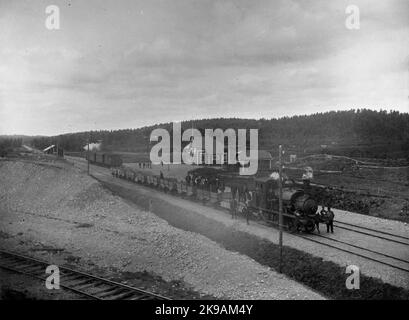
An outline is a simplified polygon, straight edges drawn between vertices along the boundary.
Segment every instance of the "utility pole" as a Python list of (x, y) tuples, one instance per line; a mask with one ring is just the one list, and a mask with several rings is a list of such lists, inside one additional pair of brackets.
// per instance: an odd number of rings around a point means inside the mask
[(282, 271), (282, 255), (283, 229), (283, 211), (282, 198), (283, 194), (282, 187), (282, 147), (283, 146), (279, 145), (279, 246), (280, 250), (279, 269), (280, 274)]
[(88, 140), (87, 149), (88, 149), (87, 154), (87, 160), (88, 158), (87, 165), (87, 172), (89, 176), (90, 172), (90, 151), (89, 147), (90, 143), (90, 132), (88, 136)]

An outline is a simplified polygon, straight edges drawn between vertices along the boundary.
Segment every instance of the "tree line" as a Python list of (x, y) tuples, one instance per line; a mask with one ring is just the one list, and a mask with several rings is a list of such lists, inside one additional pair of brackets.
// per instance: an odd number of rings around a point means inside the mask
[(22, 146), (22, 138), (12, 138), (0, 137), (0, 156), (3, 157), (7, 155), (9, 153), (13, 151), (14, 151), (14, 149)]
[[(335, 111), (288, 117), (265, 119), (216, 118), (187, 121), (182, 122), (182, 130), (193, 128), (198, 129), (204, 134), (204, 129), (259, 129), (259, 149), (274, 150), (280, 143), (293, 151), (300, 152), (317, 151), (324, 146), (336, 153), (351, 153), (361, 150), (365, 150), (361, 156), (379, 156), (379, 151), (383, 152), (382, 157), (392, 155), (402, 157), (409, 157), (409, 114), (396, 111), (377, 111), (366, 109), (355, 109), (347, 111)], [(149, 140), (151, 131), (157, 128), (167, 129), (172, 135), (172, 123), (163, 123), (156, 125), (133, 129), (92, 131), (59, 135), (60, 136), (33, 138), (32, 143), (33, 147), (44, 148), (51, 144), (57, 144), (69, 151), (82, 151), (87, 142), (102, 142), (103, 150), (148, 153), (152, 144)]]

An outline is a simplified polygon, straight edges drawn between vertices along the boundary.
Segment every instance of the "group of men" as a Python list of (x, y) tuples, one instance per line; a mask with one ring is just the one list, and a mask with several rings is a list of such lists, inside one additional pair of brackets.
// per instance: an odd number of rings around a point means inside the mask
[(149, 162), (138, 162), (138, 167), (142, 169), (148, 168), (150, 169), (152, 168), (152, 164)]
[(220, 183), (218, 178), (210, 178), (198, 175), (195, 175), (191, 173), (190, 173), (185, 177), (185, 182), (189, 185), (195, 186), (204, 189), (208, 189), (216, 192), (224, 186)]
[(332, 234), (333, 232), (333, 227), (334, 213), (331, 209), (330, 206), (327, 206), (327, 210), (326, 211), (324, 206), (322, 206), (321, 212), (317, 213), (315, 222), (318, 233), (320, 233), (319, 227), (319, 223), (322, 222), (326, 224), (327, 228), (327, 233), (331, 232)]

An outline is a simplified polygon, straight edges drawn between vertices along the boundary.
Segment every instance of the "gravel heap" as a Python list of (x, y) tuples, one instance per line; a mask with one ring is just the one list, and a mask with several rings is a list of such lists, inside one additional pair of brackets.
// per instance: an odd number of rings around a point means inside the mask
[(243, 299), (321, 299), (320, 295), (241, 254), (225, 250), (216, 243), (203, 236), (175, 228), (153, 214), (142, 210), (109, 193), (94, 180), (68, 165), (61, 168), (42, 166), (28, 163), (7, 161), (0, 163), (0, 210), (3, 222), (0, 226), (0, 231), (12, 235), (7, 239), (1, 239), (1, 246), (10, 248), (28, 240), (46, 246), (62, 248), (85, 261), (89, 261), (101, 268), (110, 268), (124, 272), (138, 272), (146, 270), (159, 276), (168, 281), (182, 281), (193, 289), (202, 293), (222, 298)]

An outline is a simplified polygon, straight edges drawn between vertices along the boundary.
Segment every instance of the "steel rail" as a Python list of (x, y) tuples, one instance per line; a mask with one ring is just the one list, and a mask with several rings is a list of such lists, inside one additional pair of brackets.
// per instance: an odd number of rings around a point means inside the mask
[[(350, 226), (357, 228), (366, 230), (392, 236), (398, 238), (409, 240), (409, 237), (407, 237), (400, 235), (395, 234), (379, 230), (361, 226), (353, 224), (340, 221), (336, 220), (334, 220), (334, 223), (338, 223)], [(409, 245), (409, 243), (407, 243), (401, 242), (404, 244)], [(338, 226), (338, 227), (346, 229), (347, 228), (343, 227)], [(361, 233), (363, 232), (357, 231), (355, 231)], [(390, 240), (387, 238), (386, 238), (386, 239)], [(392, 240), (394, 239), (389, 239)], [(395, 242), (397, 241), (396, 239)], [(372, 235), (371, 233), (370, 235)], [(374, 236), (376, 236), (375, 234)], [(378, 235), (377, 237), (379, 237)]]
[(377, 235), (361, 231), (352, 229), (350, 228), (340, 226), (335, 224), (334, 226), (341, 229), (347, 230), (353, 232), (358, 233), (376, 238), (377, 238), (388, 241), (404, 245), (409, 246), (409, 243), (408, 243), (393, 239)]
[(346, 249), (342, 248), (323, 242), (301, 235), (297, 234), (294, 234), (294, 235), (307, 240), (336, 249), (341, 251), (355, 255), (372, 261), (403, 271), (409, 273), (409, 269), (407, 269), (388, 263), (371, 257), (354, 252)]
[[(169, 298), (137, 288), (87, 273), (66, 267), (59, 266), (60, 273), (62, 270), (61, 278), (73, 277), (67, 280), (67, 283), (60, 283), (60, 287), (76, 293), (85, 297), (98, 300), (115, 300), (115, 297), (124, 297), (137, 300), (169, 300)], [(0, 250), (0, 268), (32, 277), (41, 280), (45, 280), (45, 267), (51, 264), (50, 263), (16, 253), (4, 250)], [(105, 284), (106, 288), (93, 293), (85, 290), (94, 288)], [(39, 277), (38, 273), (44, 267), (44, 275)]]
[(373, 253), (384, 256), (385, 257), (399, 261), (409, 264), (409, 261), (380, 252), (366, 248), (349, 243), (344, 241), (332, 238), (326, 237), (322, 235), (318, 234), (314, 234), (314, 236), (316, 236), (330, 240), (336, 242), (344, 244), (355, 248)]

